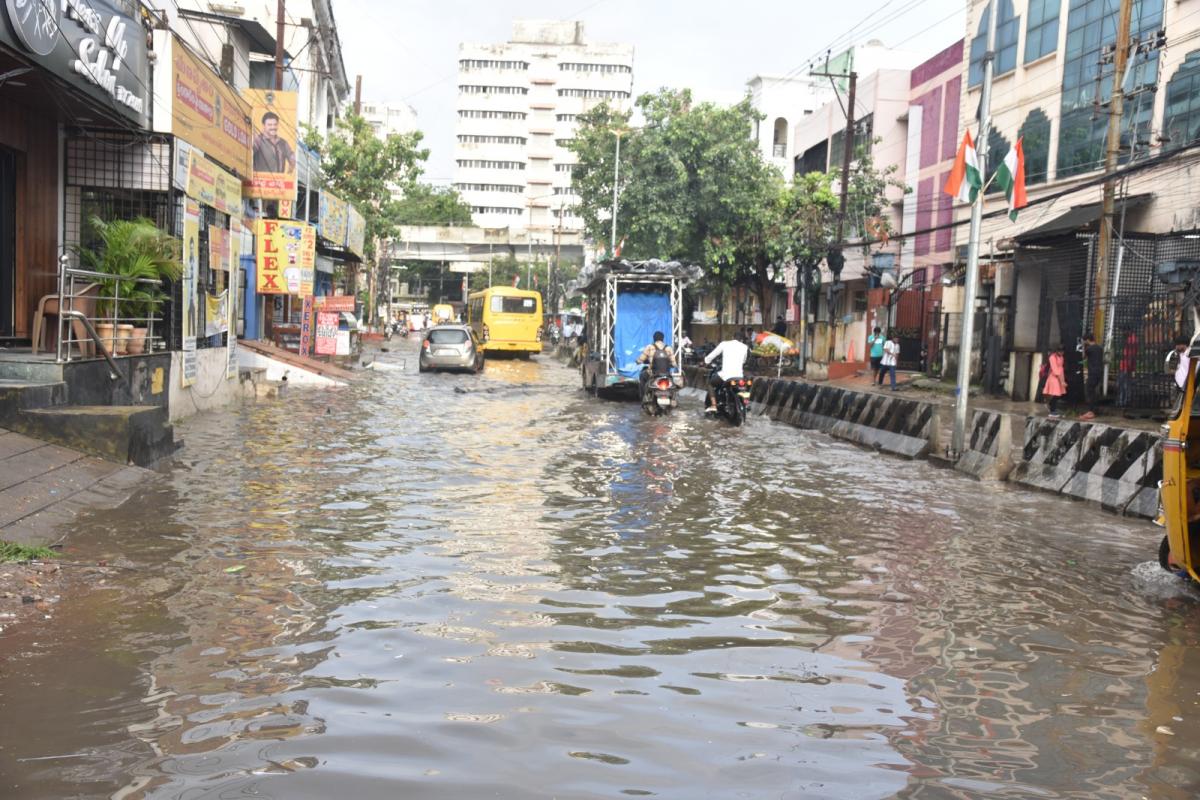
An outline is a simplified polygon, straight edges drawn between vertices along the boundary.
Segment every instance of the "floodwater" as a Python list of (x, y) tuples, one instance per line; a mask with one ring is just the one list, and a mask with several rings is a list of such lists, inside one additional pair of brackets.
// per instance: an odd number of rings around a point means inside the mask
[(107, 582), (65, 597), (49, 619), (0, 636), (0, 798), (342, 799), (475, 798), (1188, 798), (1200, 794), (1200, 600), (1151, 564), (1158, 529), (1053, 497), (982, 483), (920, 463), (886, 457), (757, 418), (740, 431), (702, 418), (693, 400), (671, 418), (647, 419), (635, 405), (592, 400), (579, 391), (575, 374), (549, 359), (490, 362), (483, 376), (417, 375), (411, 341), (382, 357), (394, 366), (349, 389), (302, 391), (230, 414), (202, 414), (178, 428), (186, 444), (168, 474), (121, 509), (87, 516), (72, 533), (72, 559), (113, 563)]

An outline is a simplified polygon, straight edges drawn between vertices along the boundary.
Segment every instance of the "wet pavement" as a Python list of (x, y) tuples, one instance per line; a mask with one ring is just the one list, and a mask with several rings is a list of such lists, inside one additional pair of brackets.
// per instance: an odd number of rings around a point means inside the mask
[(413, 342), (382, 358), (397, 367), (345, 389), (294, 391), (282, 401), (196, 417), (178, 429), (186, 444), (169, 475), (120, 508), (87, 515), (71, 534), (72, 560), (110, 562), (107, 579), (62, 599), (51, 619), (0, 633), (0, 798), (236, 798), (557, 798), (1194, 797), (1200, 790), (1200, 599), (1151, 565), (1158, 529), (1076, 504), (877, 454), (757, 418), (741, 431), (704, 420), (693, 403), (670, 418), (647, 419), (635, 405), (592, 400), (578, 390), (577, 375), (549, 359), (489, 362), (484, 376), (417, 375)]

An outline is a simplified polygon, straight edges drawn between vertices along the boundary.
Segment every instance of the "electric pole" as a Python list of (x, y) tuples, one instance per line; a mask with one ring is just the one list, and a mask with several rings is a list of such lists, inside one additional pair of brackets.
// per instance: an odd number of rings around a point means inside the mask
[(361, 100), (362, 78), (362, 74), (356, 75), (354, 108), (356, 116), (361, 116)]
[(983, 71), (979, 116), (978, 136), (976, 140), (977, 160), (983, 185), (979, 190), (971, 208), (968, 256), (964, 290), (960, 348), (957, 378), (955, 412), (951, 448), (953, 458), (957, 459), (964, 450), (969, 409), (969, 395), (975, 316), (975, 296), (979, 275), (979, 250), (983, 207), (987, 177), (988, 130), (990, 126), (990, 105), (993, 76), (997, 25), (997, 0), (989, 0), (988, 9), (989, 21), (987, 35), (987, 44), (982, 63)]
[(283, 86), (284, 52), (285, 18), (285, 0), (278, 0), (277, 7), (277, 18), (274, 69), (274, 86), (277, 91), (282, 90)]
[[(1124, 78), (1129, 50), (1132, 6), (1132, 0), (1121, 0), (1113, 60), (1114, 67), (1104, 163), (1105, 176), (1110, 175), (1117, 166), (1120, 148), (1120, 133), (1124, 101)], [(1102, 210), (1097, 250), (1093, 323), (1093, 333), (1097, 341), (1105, 341), (1105, 311), (1104, 302), (1108, 293), (1109, 269), (1115, 207), (1115, 182), (1109, 178), (1103, 183)], [(1120, 287), (1112, 287), (1115, 292)]]
[(832, 364), (835, 357), (836, 340), (835, 313), (841, 290), (840, 276), (845, 263), (844, 246), (845, 223), (848, 209), (850, 163), (854, 157), (856, 91), (857, 73), (852, 70), (847, 74), (836, 74), (828, 72), (810, 73), (814, 76), (848, 79), (847, 103), (844, 109), (846, 122), (844, 134), (840, 195), (836, 240), (826, 255), (826, 262), (831, 274), (831, 281), (828, 291), (828, 349), (827, 364)]

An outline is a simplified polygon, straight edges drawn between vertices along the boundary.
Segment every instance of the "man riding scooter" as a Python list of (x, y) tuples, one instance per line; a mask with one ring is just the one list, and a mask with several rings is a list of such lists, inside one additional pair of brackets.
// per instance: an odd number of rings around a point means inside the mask
[(749, 347), (738, 339), (730, 339), (720, 342), (704, 359), (704, 364), (710, 364), (719, 356), (721, 360), (720, 368), (714, 368), (710, 375), (709, 382), (709, 389), (706, 396), (705, 407), (705, 414), (717, 413), (715, 390), (730, 379), (738, 379), (743, 377), (743, 366), (749, 354)]
[(653, 342), (645, 347), (636, 363), (648, 365), (641, 372), (639, 376), (639, 399), (644, 398), (648, 382), (653, 375), (667, 374), (676, 367), (676, 360), (672, 348), (665, 344), (665, 334), (660, 331), (655, 331), (653, 335)]

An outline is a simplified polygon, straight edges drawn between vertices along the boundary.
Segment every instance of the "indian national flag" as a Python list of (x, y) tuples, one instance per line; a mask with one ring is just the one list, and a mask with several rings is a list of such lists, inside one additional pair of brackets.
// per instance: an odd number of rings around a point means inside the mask
[(953, 168), (944, 188), (945, 192), (961, 202), (968, 203), (974, 202), (982, 186), (982, 176), (979, 167), (977, 153), (969, 131), (966, 131), (957, 153)]
[(1015, 146), (1011, 149), (998, 169), (993, 179), (998, 185), (1004, 189), (1008, 203), (1010, 220), (1016, 221), (1019, 210), (1028, 204), (1025, 186), (1025, 158), (1023, 152), (1022, 138), (1018, 138)]

